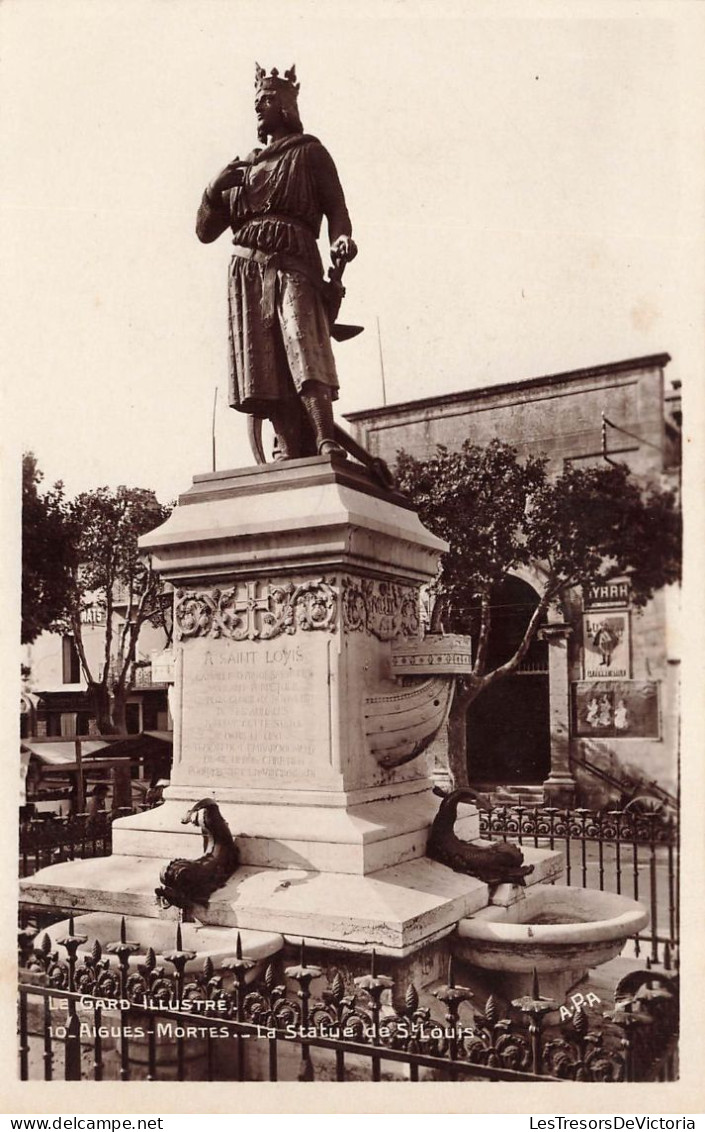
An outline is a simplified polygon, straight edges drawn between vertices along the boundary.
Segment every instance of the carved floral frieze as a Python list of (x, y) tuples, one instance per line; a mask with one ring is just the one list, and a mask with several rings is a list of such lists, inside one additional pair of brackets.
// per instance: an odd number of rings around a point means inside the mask
[(195, 637), (222, 637), (234, 640), (268, 640), (283, 634), (293, 634), (299, 629), (303, 631), (319, 630), (334, 631), (337, 619), (338, 590), (328, 582), (320, 579), (297, 584), (292, 582), (274, 583), (264, 580), (252, 580), (224, 589), (176, 591), (175, 622), (179, 639), (183, 640)]
[(337, 627), (339, 597), (341, 602), (342, 621), (345, 632), (367, 632), (382, 641), (417, 638), (420, 630), (418, 590), (412, 586), (372, 579), (343, 577), (340, 589), (321, 578), (301, 583), (252, 580), (226, 588), (177, 590), (175, 604), (175, 622), (178, 639), (185, 640), (197, 637), (220, 637), (236, 640), (266, 640), (298, 631), (325, 630), (331, 632)]
[(372, 579), (342, 578), (342, 616), (344, 629), (348, 632), (368, 632), (384, 642), (401, 637), (414, 638), (418, 636), (420, 628), (418, 591), (412, 586)]

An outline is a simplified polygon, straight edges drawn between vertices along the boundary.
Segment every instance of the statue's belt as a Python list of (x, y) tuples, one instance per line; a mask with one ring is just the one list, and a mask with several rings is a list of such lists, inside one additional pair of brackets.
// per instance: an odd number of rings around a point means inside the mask
[(280, 252), (267, 253), (234, 243), (232, 249), (233, 257), (254, 261), (264, 267), (262, 282), (261, 310), (264, 326), (268, 328), (274, 324), (276, 313), (276, 280), (278, 271), (292, 271), (302, 274), (318, 289), (322, 291), (325, 285), (324, 280), (317, 276), (298, 259)]

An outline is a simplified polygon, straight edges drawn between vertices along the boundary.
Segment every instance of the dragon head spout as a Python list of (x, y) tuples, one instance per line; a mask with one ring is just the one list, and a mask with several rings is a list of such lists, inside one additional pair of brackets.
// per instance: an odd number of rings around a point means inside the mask
[(200, 827), (207, 823), (209, 816), (218, 811), (217, 804), (213, 798), (203, 798), (194, 804), (181, 819), (181, 824), (193, 824)]

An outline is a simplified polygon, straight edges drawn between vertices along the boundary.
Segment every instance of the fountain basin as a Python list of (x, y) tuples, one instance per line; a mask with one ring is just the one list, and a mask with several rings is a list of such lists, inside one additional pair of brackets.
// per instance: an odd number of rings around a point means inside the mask
[[(259, 962), (248, 973), (248, 982), (260, 975), (265, 961), (283, 948), (284, 938), (277, 933), (257, 930), (203, 925), (197, 922), (181, 923), (181, 950), (196, 952), (195, 957), (186, 962), (185, 972), (201, 971), (205, 959), (209, 957), (217, 971), (224, 960), (235, 956), (239, 931), (243, 956)], [(125, 939), (142, 944), (141, 949), (129, 957), (129, 966), (136, 969), (144, 960), (147, 949), (151, 947), (155, 951), (158, 963), (170, 967), (163, 957), (176, 949), (176, 921), (134, 916), (125, 916)], [(105, 957), (117, 965), (117, 956), (106, 954), (106, 945), (120, 940), (121, 918), (117, 913), (91, 912), (74, 918), (74, 934), (88, 938), (78, 949), (79, 958), (90, 953), (95, 941), (100, 943)], [(53, 945), (69, 934), (69, 919), (48, 927), (47, 933)]]
[(502, 988), (509, 993), (528, 993), (534, 968), (543, 977), (540, 981), (541, 991), (552, 996), (561, 994), (582, 978), (589, 968), (605, 963), (620, 954), (626, 940), (646, 926), (650, 916), (643, 905), (625, 896), (572, 886), (539, 885), (522, 891), (518, 899), (508, 907), (488, 906), (470, 918), (463, 918), (458, 924), (455, 945), (456, 955), (469, 964), (502, 976)]

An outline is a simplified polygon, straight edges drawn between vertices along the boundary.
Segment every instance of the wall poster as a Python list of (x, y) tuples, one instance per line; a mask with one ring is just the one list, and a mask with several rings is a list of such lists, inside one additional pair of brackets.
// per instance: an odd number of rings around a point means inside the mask
[(629, 614), (628, 610), (620, 611), (595, 610), (583, 614), (583, 676), (585, 680), (596, 679), (604, 680), (617, 679), (627, 679), (631, 676), (630, 661), (630, 635)]
[(658, 683), (653, 681), (606, 681), (579, 681), (573, 685), (573, 722), (574, 734), (578, 737), (609, 738), (660, 738), (660, 720)]

